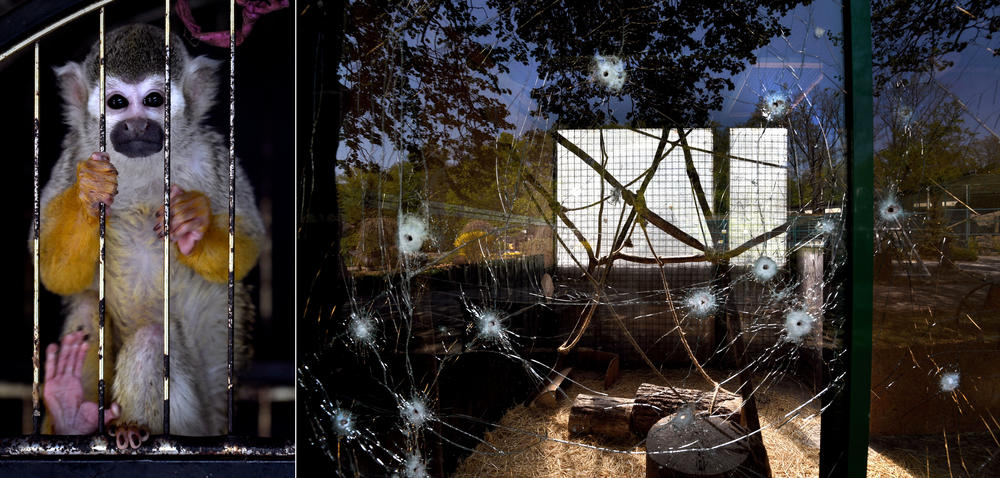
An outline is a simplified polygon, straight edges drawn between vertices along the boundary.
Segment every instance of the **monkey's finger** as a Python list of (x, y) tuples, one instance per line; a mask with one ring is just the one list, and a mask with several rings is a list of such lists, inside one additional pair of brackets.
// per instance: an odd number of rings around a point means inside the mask
[[(206, 214), (206, 215), (210, 213), (210, 202), (207, 196), (199, 192), (193, 191), (188, 192), (183, 192), (174, 196), (172, 200), (172, 210), (191, 210)], [(173, 207), (176, 204), (176, 208)]]
[(55, 374), (55, 370), (57, 366), (57, 354), (59, 347), (56, 343), (50, 343), (46, 349), (46, 357), (45, 368), (44, 381), (48, 382), (52, 380)]
[(110, 422), (120, 417), (121, 413), (121, 409), (117, 402), (113, 402), (110, 407), (106, 409), (105, 418), (105, 424), (106, 426), (110, 424)]
[(62, 341), (62, 344), (59, 350), (57, 360), (58, 360), (56, 374), (60, 376), (65, 375), (70, 367), (71, 360), (73, 355), (72, 350), (76, 343), (77, 333), (75, 332), (65, 336)]
[(79, 181), (92, 180), (107, 182), (117, 182), (118, 172), (114, 166), (109, 163), (93, 163), (91, 164), (86, 164), (78, 170), (77, 178)]
[(85, 361), (87, 349), (89, 348), (89, 344), (84, 339), (78, 346), (72, 361), (71, 374), (75, 377), (81, 377), (82, 371)]
[(193, 218), (181, 222), (172, 228), (171, 234), (172, 238), (182, 237), (188, 234), (192, 234), (198, 237), (193, 237), (200, 240), (204, 235), (204, 233), (207, 228), (208, 223), (207, 219), (201, 218)]
[(87, 203), (96, 211), (100, 203), (104, 203), (106, 207), (110, 207), (114, 201), (114, 196), (109, 193), (103, 193), (95, 191), (89, 191), (88, 196)]
[(175, 195), (177, 204), (197, 204), (207, 209), (210, 204), (208, 197), (201, 193), (196, 191), (182, 191)]
[(209, 218), (204, 215), (180, 214), (171, 218), (171, 234), (181, 235), (194, 232), (204, 233), (209, 227)]
[(133, 449), (137, 449), (141, 445), (142, 441), (141, 435), (140, 435), (139, 431), (134, 428), (130, 427), (128, 430), (128, 436), (129, 446)]
[(69, 351), (72, 346), (68, 345), (64, 342), (60, 348), (57, 354), (57, 358), (56, 375), (59, 376), (65, 375), (69, 360), (68, 361), (68, 356), (70, 355)]
[(93, 160), (85, 162), (81, 167), (81, 170), (86, 173), (111, 174), (109, 175), (117, 176), (118, 172), (115, 166), (107, 160)]
[(207, 202), (203, 203), (200, 201), (181, 204), (175, 211), (172, 211), (171, 220), (179, 223), (194, 219), (202, 220), (207, 225), (211, 212)]
[(104, 182), (85, 178), (78, 181), (77, 186), (81, 198), (87, 201), (97, 200), (97, 196), (104, 196), (112, 198), (118, 193), (117, 182)]
[(203, 204), (198, 201), (186, 201), (182, 202), (179, 202), (176, 207), (171, 207), (171, 220), (179, 223), (194, 218), (201, 218), (208, 219), (210, 212), (210, 210), (207, 204)]
[(89, 161), (81, 164), (77, 172), (77, 177), (101, 177), (111, 179), (117, 179), (118, 175), (117, 168), (109, 162), (99, 162)]
[(84, 175), (78, 179), (78, 185), (81, 190), (96, 190), (106, 192), (116, 192), (118, 184), (116, 177), (113, 176), (109, 177), (94, 176), (88, 175)]
[(91, 191), (86, 194), (84, 202), (87, 206), (93, 208), (96, 212), (96, 210), (102, 202), (106, 207), (110, 207), (114, 202), (114, 195), (110, 193), (103, 193), (95, 191)]
[(195, 197), (185, 197), (178, 201), (176, 208), (172, 208), (171, 215), (171, 219), (179, 222), (183, 222), (192, 218), (201, 218), (207, 221), (211, 212), (208, 200), (203, 196), (199, 195)]
[(106, 152), (95, 152), (91, 154), (90, 159), (96, 161), (110, 162), (110, 155)]

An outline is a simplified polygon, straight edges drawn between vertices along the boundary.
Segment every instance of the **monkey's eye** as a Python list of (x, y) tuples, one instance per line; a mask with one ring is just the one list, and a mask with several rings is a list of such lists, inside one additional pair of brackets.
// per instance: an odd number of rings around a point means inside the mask
[(107, 106), (115, 110), (120, 109), (126, 108), (129, 104), (127, 99), (121, 95), (116, 94), (107, 99)]
[(158, 107), (164, 105), (164, 97), (160, 93), (156, 92), (152, 92), (143, 98), (143, 104), (148, 107)]

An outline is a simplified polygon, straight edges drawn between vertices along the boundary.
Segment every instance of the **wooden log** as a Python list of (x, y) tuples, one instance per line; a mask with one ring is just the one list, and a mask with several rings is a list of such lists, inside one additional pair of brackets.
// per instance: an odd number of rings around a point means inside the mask
[(633, 399), (614, 397), (598, 396), (579, 394), (571, 407), (568, 425), (569, 430), (572, 435), (592, 435), (612, 439), (625, 439), (634, 438), (629, 426), (630, 422), (629, 418), (633, 403)]
[(568, 367), (561, 370), (557, 373), (553, 373), (548, 384), (539, 394), (535, 399), (533, 403), (536, 405), (550, 408), (557, 406), (558, 400), (559, 388), (566, 378), (572, 371), (572, 367)]
[[(689, 407), (698, 415), (708, 415), (708, 409), (712, 399), (712, 392), (681, 388), (675, 389), (677, 393), (665, 387), (644, 383), (639, 386), (634, 399), (579, 394), (571, 407), (568, 426), (571, 434), (586, 434), (613, 439), (645, 436), (653, 425), (662, 418), (676, 412), (684, 407)], [(727, 421), (739, 422), (741, 400), (739, 396), (727, 392), (719, 391), (712, 414), (720, 416)]]
[[(745, 429), (733, 421), (726, 421), (719, 417), (704, 417), (684, 415), (688, 410), (661, 419), (652, 426), (647, 437), (646, 478), (733, 478), (751, 476), (767, 476), (759, 463), (755, 463)], [(678, 452), (673, 450), (686, 450)]]
[[(631, 413), (630, 420), (630, 429), (636, 436), (645, 436), (653, 425), (662, 418), (672, 414), (691, 403), (696, 413), (707, 414), (713, 398), (713, 392), (682, 388), (676, 388), (672, 389), (643, 382), (638, 388)], [(740, 418), (739, 413), (742, 401), (738, 395), (720, 390), (716, 398), (712, 415), (727, 415), (730, 421), (734, 420), (738, 422)]]

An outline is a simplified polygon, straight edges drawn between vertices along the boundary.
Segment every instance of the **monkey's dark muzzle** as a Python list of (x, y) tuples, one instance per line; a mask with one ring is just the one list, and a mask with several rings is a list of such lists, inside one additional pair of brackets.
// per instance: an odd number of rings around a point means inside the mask
[(111, 131), (110, 137), (114, 150), (131, 158), (145, 157), (161, 151), (163, 147), (164, 133), (162, 128), (157, 122), (142, 118), (132, 118), (118, 123)]

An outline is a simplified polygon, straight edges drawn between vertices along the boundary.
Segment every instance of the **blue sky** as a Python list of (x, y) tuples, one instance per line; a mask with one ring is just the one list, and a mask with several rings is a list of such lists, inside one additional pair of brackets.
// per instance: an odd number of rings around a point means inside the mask
[[(842, 89), (843, 53), (831, 40), (831, 35), (840, 35), (842, 31), (841, 2), (818, 0), (809, 5), (796, 7), (781, 22), (791, 30), (788, 36), (775, 38), (767, 45), (757, 51), (758, 62), (732, 78), (736, 88), (727, 94), (723, 107), (710, 115), (713, 120), (725, 126), (739, 125), (747, 120), (762, 97), (778, 93), (787, 95), (793, 103), (805, 100), (826, 89)], [(986, 129), (978, 124), (976, 117), (995, 132), (1000, 129), (1000, 62), (985, 45), (972, 44), (962, 55), (952, 55), (955, 65), (935, 77), (969, 107), (965, 125), (986, 135)], [(515, 134), (534, 128), (547, 129), (551, 124), (545, 118), (530, 114), (536, 105), (530, 97), (531, 90), (544, 84), (546, 78), (538, 77), (537, 62), (530, 61), (526, 66), (515, 62), (510, 63), (510, 72), (499, 78), (500, 85), (511, 92), (500, 99), (509, 109), (508, 119)], [(631, 108), (631, 99), (612, 101), (611, 108), (621, 120)], [(393, 164), (401, 156), (391, 149), (373, 152), (373, 156), (381, 158), (384, 165)], [(341, 148), (340, 157), (346, 153)], [(483, 19), (488, 22), (496, 19)]]
[[(818, 1), (811, 5), (797, 7), (782, 20), (782, 24), (790, 28), (791, 32), (787, 37), (776, 38), (757, 52), (758, 62), (731, 79), (737, 88), (728, 94), (722, 110), (713, 113), (712, 119), (724, 125), (730, 126), (744, 122), (749, 118), (758, 100), (769, 92), (780, 91), (783, 85), (793, 91), (787, 92), (801, 97), (802, 91), (817, 92), (825, 88), (838, 87), (843, 69), (843, 57), (840, 49), (833, 45), (828, 36), (843, 31), (839, 2)], [(532, 62), (527, 65), (511, 64), (511, 72), (500, 79), (501, 85), (511, 90), (511, 94), (502, 99), (509, 105), (509, 119), (516, 129), (540, 127), (544, 129), (548, 124), (543, 119), (529, 115), (535, 104), (530, 98), (530, 90), (546, 81), (536, 73), (537, 63)], [(612, 109), (619, 112), (620, 119), (631, 108), (629, 100), (612, 102)]]

